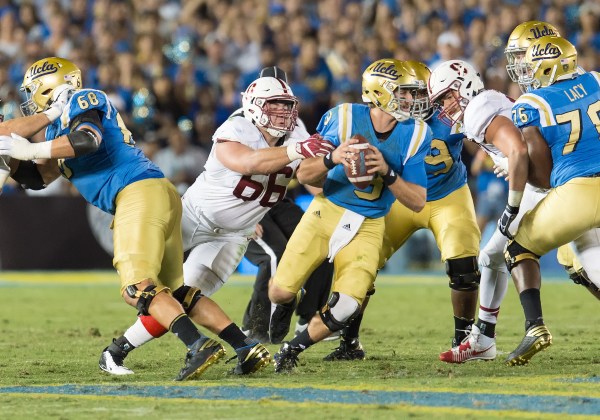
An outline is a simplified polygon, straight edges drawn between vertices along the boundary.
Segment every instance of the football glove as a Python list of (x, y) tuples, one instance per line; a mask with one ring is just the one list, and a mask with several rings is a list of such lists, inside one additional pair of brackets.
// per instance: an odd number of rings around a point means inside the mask
[(501, 233), (508, 238), (513, 240), (513, 236), (509, 233), (509, 228), (511, 224), (516, 217), (519, 211), (519, 206), (515, 207), (507, 204), (505, 208), (503, 213), (498, 221), (498, 227)]
[(43, 112), (48, 118), (52, 122), (59, 118), (62, 114), (65, 107), (72, 94), (75, 90), (72, 85), (68, 84), (62, 84), (55, 88), (52, 95), (49, 108)]
[(0, 155), (6, 155), (19, 160), (24, 160), (47, 159), (51, 158), (51, 142), (32, 143), (28, 140), (12, 132), (10, 137), (5, 135), (0, 136)]
[(336, 146), (331, 143), (318, 134), (314, 134), (306, 140), (289, 144), (287, 147), (287, 153), (290, 160), (292, 161), (300, 159), (310, 158), (320, 156), (325, 156), (329, 153), (335, 150)]

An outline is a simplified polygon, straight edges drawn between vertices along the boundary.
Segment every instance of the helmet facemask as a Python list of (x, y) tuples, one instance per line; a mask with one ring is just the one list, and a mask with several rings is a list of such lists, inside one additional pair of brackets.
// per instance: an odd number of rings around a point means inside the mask
[(469, 102), (468, 99), (461, 96), (458, 89), (454, 89), (452, 86), (440, 94), (438, 99), (434, 102), (434, 107), (439, 110), (438, 119), (446, 125), (451, 127), (458, 123), (462, 122), (465, 110)]

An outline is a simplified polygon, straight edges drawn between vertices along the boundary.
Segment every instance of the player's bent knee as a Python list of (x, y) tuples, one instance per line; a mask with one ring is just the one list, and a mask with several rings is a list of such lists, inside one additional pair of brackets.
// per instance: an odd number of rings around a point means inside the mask
[(508, 243), (505, 255), (506, 264), (508, 268), (509, 272), (520, 262), (524, 260), (530, 259), (536, 261), (539, 265), (539, 260), (540, 256), (537, 255), (522, 246), (515, 241), (511, 239)]
[(454, 290), (463, 291), (474, 291), (478, 289), (481, 276), (478, 265), (477, 258), (473, 256), (467, 257), (446, 260), (446, 272), (449, 277), (449, 287)]
[(284, 304), (292, 301), (296, 296), (296, 294), (283, 289), (272, 283), (270, 283), (268, 291), (268, 296), (270, 301), (275, 304)]
[(343, 293), (333, 292), (326, 305), (319, 312), (321, 318), (323, 322), (328, 329), (335, 332), (342, 329), (360, 313), (360, 305), (355, 299), (350, 296)]
[(189, 314), (198, 301), (204, 296), (200, 289), (193, 287), (184, 285), (180, 287), (173, 292), (173, 297), (180, 303), (187, 314)]
[(504, 272), (508, 272), (503, 252), (500, 252), (492, 254), (487, 253), (484, 248), (480, 253), (479, 257), (478, 262), (480, 266), (489, 268), (493, 270), (496, 270)]
[(126, 295), (132, 300), (127, 303), (137, 302), (135, 305), (140, 315), (150, 315), (149, 310), (152, 301), (159, 293), (164, 292), (170, 293), (170, 289), (165, 286), (158, 286), (154, 284), (151, 284), (140, 290), (137, 285), (130, 285), (125, 288)]
[(190, 274), (190, 270), (186, 270), (184, 265), (184, 281), (185, 285), (202, 290), (202, 295), (209, 297), (218, 291), (224, 284), (224, 280), (219, 277), (215, 272), (206, 266), (202, 265), (193, 270), (192, 274)]

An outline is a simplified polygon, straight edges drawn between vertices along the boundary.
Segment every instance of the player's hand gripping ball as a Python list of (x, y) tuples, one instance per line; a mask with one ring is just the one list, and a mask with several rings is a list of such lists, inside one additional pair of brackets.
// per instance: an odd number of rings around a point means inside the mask
[(350, 163), (349, 167), (344, 165), (345, 172), (350, 182), (359, 189), (366, 189), (371, 183), (375, 175), (367, 173), (368, 168), (366, 165), (365, 157), (373, 152), (368, 148), (369, 144), (368, 140), (363, 136), (359, 134), (355, 134), (352, 138), (360, 141), (348, 147), (355, 149), (356, 151), (353, 156), (349, 156), (345, 159)]

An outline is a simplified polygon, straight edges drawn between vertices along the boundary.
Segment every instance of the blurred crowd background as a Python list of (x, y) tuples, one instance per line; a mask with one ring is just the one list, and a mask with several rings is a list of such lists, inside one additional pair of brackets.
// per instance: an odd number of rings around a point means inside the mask
[[(183, 192), (202, 170), (209, 151), (213, 132), (241, 103), (241, 93), (264, 66), (278, 65), (287, 72), (292, 89), (300, 101), (300, 116), (312, 133), (324, 112), (339, 102), (361, 102), (361, 74), (370, 62), (386, 57), (419, 60), (433, 68), (441, 61), (458, 58), (466, 59), (479, 70), (487, 87), (518, 97), (521, 91), (507, 77), (503, 51), (510, 32), (521, 22), (542, 19), (551, 23), (578, 48), (580, 65), (587, 70), (598, 70), (600, 66), (600, 2), (573, 0), (178, 0), (0, 0), (0, 112), (8, 119), (20, 115), (19, 105), (24, 99), (19, 90), (25, 70), (35, 61), (46, 56), (60, 56), (75, 62), (83, 72), (84, 86), (106, 91), (144, 151)], [(468, 167), (482, 227), (496, 218), (504, 206), (506, 186), (495, 178), (484, 156), (468, 147), (463, 157)], [(75, 194), (66, 183), (58, 182), (42, 194)], [(17, 185), (6, 188), (4, 195), (25, 194)]]

